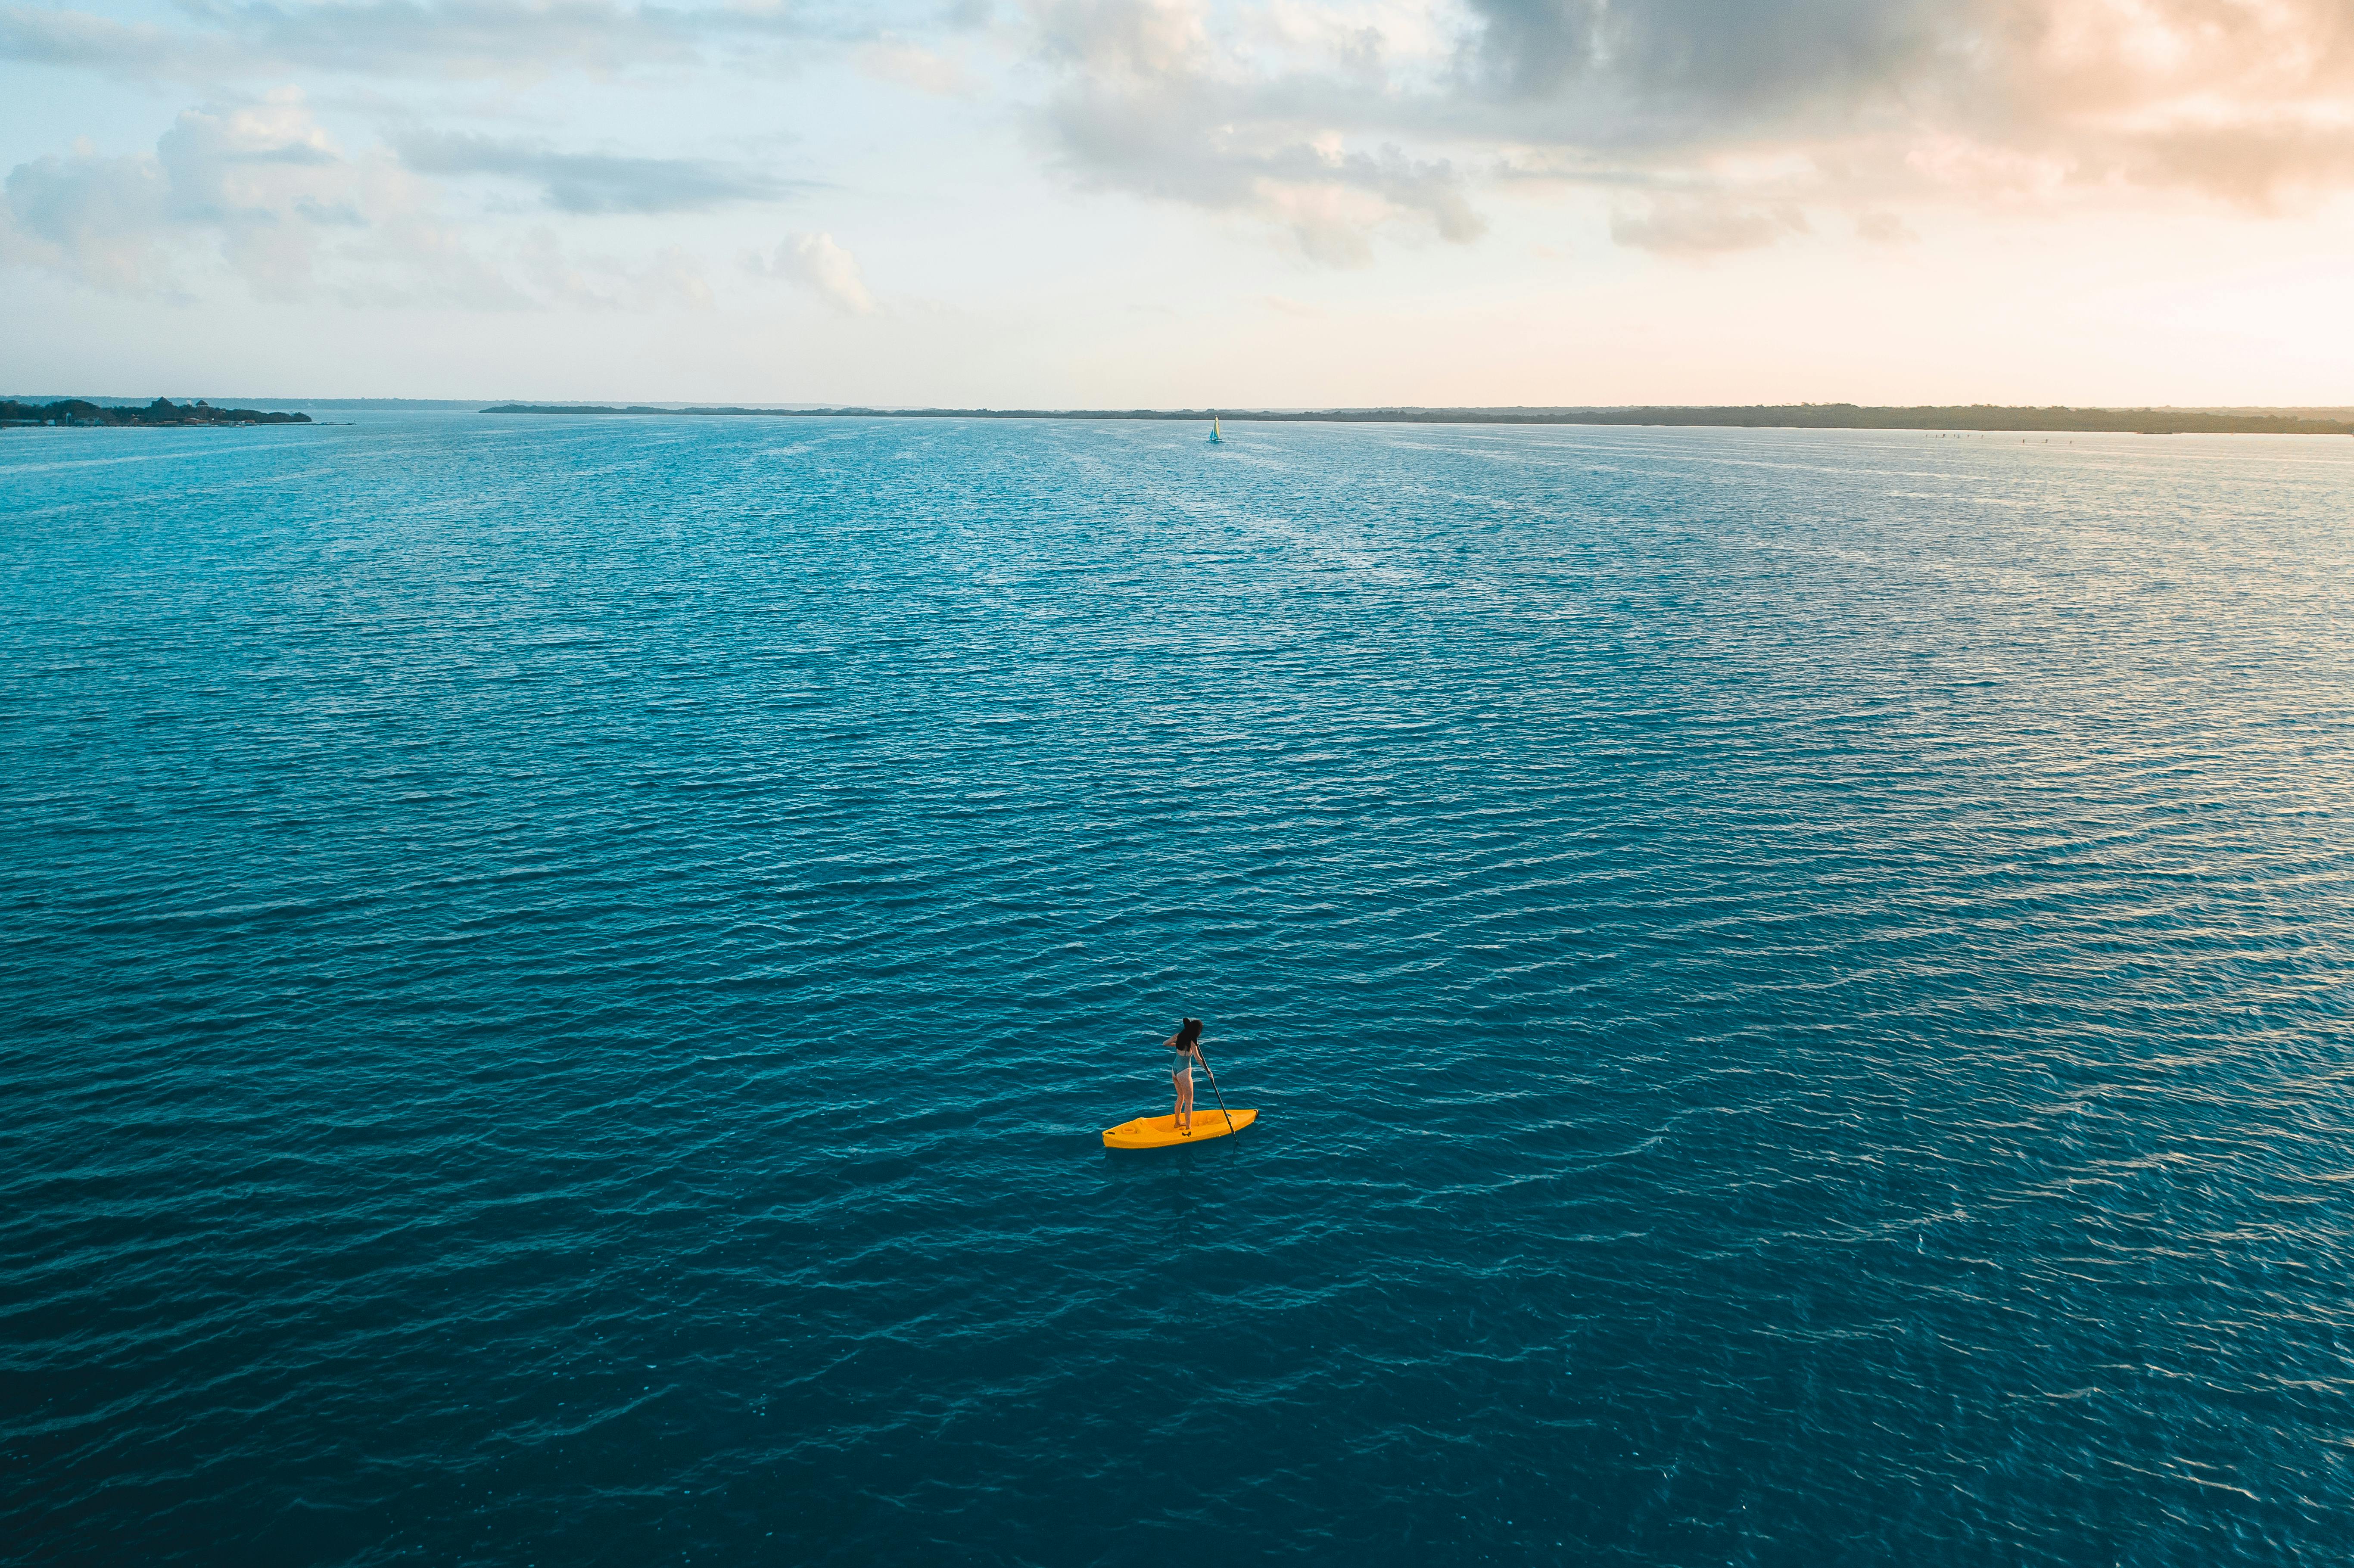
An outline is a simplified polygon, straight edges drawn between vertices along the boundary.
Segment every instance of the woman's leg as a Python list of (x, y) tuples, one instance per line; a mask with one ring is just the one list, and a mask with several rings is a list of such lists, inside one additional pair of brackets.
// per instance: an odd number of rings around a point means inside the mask
[(1179, 1116), (1182, 1129), (1189, 1134), (1193, 1106), (1193, 1085), (1189, 1074), (1181, 1083), (1179, 1089)]

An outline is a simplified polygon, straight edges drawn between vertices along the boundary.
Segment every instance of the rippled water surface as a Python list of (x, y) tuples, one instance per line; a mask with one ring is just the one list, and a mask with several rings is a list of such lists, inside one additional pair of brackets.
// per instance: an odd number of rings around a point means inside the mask
[[(2287, 439), (1236, 426), (1216, 449), (1193, 426), (460, 417), (247, 431), (13, 431), (0, 449), (0, 1559), (37, 1563), (1493, 1563), (2192, 1564), (2344, 1561), (2354, 1498), (2354, 443)], [(1165, 1153), (1108, 1153), (1097, 1129), (1167, 1106), (1158, 1040), (1195, 1012), (1226, 1100), (1262, 1113), (1236, 1138)]]

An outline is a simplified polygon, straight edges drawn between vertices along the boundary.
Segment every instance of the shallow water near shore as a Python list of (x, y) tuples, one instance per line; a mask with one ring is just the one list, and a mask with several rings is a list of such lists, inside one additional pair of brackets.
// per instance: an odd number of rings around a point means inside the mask
[[(1451, 428), (1177, 425), (384, 416), (321, 429), (11, 431), (0, 455), (0, 1561), (233, 1563), (1490, 1562), (2214, 1564), (2327, 1560), (2354, 1520), (2354, 443), (2289, 438), (1939, 438), (1914, 433)], [(1260, 1123), (1194, 1150), (1108, 1152), (1099, 1129), (1169, 1107), (1159, 1039), (1196, 1013), (1225, 1097)]]

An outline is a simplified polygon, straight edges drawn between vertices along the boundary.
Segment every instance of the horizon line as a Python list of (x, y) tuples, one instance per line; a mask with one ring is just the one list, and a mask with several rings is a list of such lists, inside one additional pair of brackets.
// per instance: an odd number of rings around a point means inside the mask
[[(620, 404), (573, 400), (482, 403), (468, 398), (221, 398), (216, 407), (456, 411), (508, 416), (947, 418), (1182, 422), (1373, 423), (1808, 429), (2059, 433), (2354, 435), (2354, 405), (2082, 407), (2066, 405), (1817, 403), (1547, 405), (1371, 405), (1352, 407), (1063, 408), (788, 403), (749, 405), (668, 401)], [(33, 408), (77, 403), (90, 407), (152, 407), (148, 398), (16, 397), (0, 400)]]

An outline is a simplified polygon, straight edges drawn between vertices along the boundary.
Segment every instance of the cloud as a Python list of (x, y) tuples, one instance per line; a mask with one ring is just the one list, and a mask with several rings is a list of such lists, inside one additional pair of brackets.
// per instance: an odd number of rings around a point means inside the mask
[(1469, 0), (1479, 25), (1464, 61), (1468, 79), (1481, 95), (1525, 104), (1597, 95), (1619, 116), (1636, 116), (1628, 130), (1655, 138), (1739, 122), (1769, 123), (1793, 114), (1852, 111), (1891, 81), (1913, 77), (1973, 41), (1965, 14), (1979, 7), (1947, 0)]
[(842, 313), (852, 315), (873, 315), (879, 310), (866, 287), (855, 258), (828, 233), (792, 233), (768, 256), (755, 255), (747, 264), (756, 275), (789, 282), (815, 293)]
[[(0, 59), (149, 79), (202, 79), (215, 102), (239, 96), (209, 84), (313, 73), (398, 83), (376, 90), (341, 79), (338, 101), (394, 103), (423, 83), (660, 74), (701, 87), (721, 72), (769, 77), (832, 49), (854, 69), (932, 92), (979, 97), (992, 81), (1013, 83), (997, 105), (1071, 185), (1177, 205), (1266, 236), (1321, 265), (1363, 266), (1391, 244), (1475, 243), (1499, 186), (1534, 199), (1549, 187), (1593, 199), (1621, 244), (1694, 256), (1847, 228), (1826, 217), (1950, 207), (2029, 211), (2214, 202), (2253, 215), (2296, 212), (2354, 187), (2354, 0), (1033, 0), (942, 6), (941, 0), (739, 0), (691, 7), (617, 0), (177, 0), (164, 24), (0, 0)], [(671, 214), (781, 199), (793, 184), (737, 164), (464, 134), (440, 126), (394, 134), (398, 156), (334, 157), (239, 216), (189, 217), (207, 153), (132, 161), (38, 160), (10, 176), (10, 254), (87, 266), (91, 279), (152, 276), (160, 236), (207, 233), (224, 258), (276, 252), (289, 270), (329, 243), (330, 213), (378, 215), (344, 187), (408, 176), (515, 180), (552, 212)], [(1865, 243), (1898, 234), (1879, 217), (1856, 220)], [(993, 48), (1019, 57), (1013, 72), (984, 70)]]
[(281, 93), (261, 103), (227, 109), (192, 109), (180, 114), (149, 157), (101, 157), (84, 152), (20, 164), (6, 176), (0, 256), (59, 271), (103, 291), (121, 293), (184, 292), (189, 270), (183, 253), (191, 242), (208, 241), (220, 260), (262, 293), (300, 293), (309, 287), (320, 231), (347, 228), (357, 220), (354, 199), (362, 179), (313, 120), (298, 94)]
[[(567, 304), (643, 311), (712, 306), (715, 296), (694, 258), (672, 247), (638, 264), (606, 257), (568, 257), (546, 229), (508, 247), (453, 225), (439, 214), (433, 187), (387, 149), (349, 155), (327, 136), (299, 93), (283, 91), (254, 104), (192, 108), (180, 113), (149, 156), (103, 157), (85, 150), (19, 164), (0, 185), (0, 262), (41, 269), (106, 293), (196, 300), (224, 273), (271, 301), (325, 295), (352, 306), (432, 305), (502, 311)], [(646, 172), (636, 168), (600, 185), (558, 161), (558, 169), (581, 181), (583, 198), (612, 203)]]
[[(2354, 89), (2354, 10), (2342, 0), (1468, 0), (1476, 23), (1458, 61), (1457, 111), (1487, 133), (1639, 166), (1673, 157), (1754, 157), (1766, 150), (1818, 157), (1856, 172), (1933, 142), (1958, 140), (1986, 151), (2057, 159), (2075, 179), (2199, 185), (2210, 177), (2165, 160), (2137, 166), (2131, 149), (2227, 148), (2261, 127), (2274, 148), (2307, 131), (2344, 147)], [(2236, 170), (2253, 170), (2264, 158), (2225, 156)]]
[(1806, 233), (1809, 228), (1802, 211), (1793, 207), (1765, 208), (1708, 196), (1661, 196), (1641, 207), (1620, 207), (1613, 212), (1610, 233), (1616, 242), (1668, 255), (1700, 256), (1767, 246), (1788, 235)]
[(1392, 3), (1371, 14), (1292, 0), (1214, 10), (1196, 0), (1037, 0), (1031, 13), (1035, 57), (1055, 75), (1041, 116), (1057, 163), (1078, 183), (1253, 217), (1289, 229), (1305, 252), (1324, 261), (1363, 261), (1375, 235), (1426, 226), (1444, 239), (1469, 240), (1481, 229), (1468, 174), (1615, 191), (1612, 232), (1622, 243), (1685, 255), (1739, 249), (1805, 230), (1808, 206), (1872, 210), (1894, 202), (2032, 207), (2214, 198), (2256, 213), (2288, 210), (2354, 185), (2354, 6), (2346, 0), (1479, 0)]
[(215, 38), (144, 25), (133, 26), (83, 12), (20, 5), (0, 5), (0, 59), (33, 65), (80, 68), (141, 77), (177, 75), (190, 68), (217, 67), (228, 59)]
[(1277, 34), (1280, 48), (1303, 48), (1352, 79), (1291, 81), (1257, 76), (1248, 52), (1213, 37), (1206, 10), (1191, 0), (1055, 0), (1035, 13), (1041, 53), (1063, 78), (1040, 120), (1063, 170), (1079, 183), (1246, 217), (1285, 233), (1311, 260), (1355, 266), (1370, 260), (1373, 237), (1384, 229), (1426, 229), (1445, 240), (1468, 243), (1486, 227), (1469, 201), (1466, 180), (1449, 159), (1412, 157), (1393, 140), (1352, 138), (1329, 111), (1345, 109), (1344, 120), (1377, 124), (1384, 116), (1363, 112), (1363, 30)]
[(5, 207), (0, 213), (0, 260), (71, 275), (104, 291), (119, 293), (155, 292), (171, 280), (157, 241), (172, 203), (169, 184), (160, 164), (152, 158), (100, 158), (81, 154), (70, 159), (47, 157), (16, 166), (5, 184)]
[(568, 214), (667, 214), (706, 211), (734, 203), (776, 201), (796, 188), (793, 184), (754, 171), (704, 161), (556, 152), (535, 143), (503, 140), (478, 134), (415, 132), (398, 137), (396, 143), (405, 165), (419, 173), (448, 175), (491, 175), (537, 185), (546, 206)]
[(86, 12), (17, 5), (0, 6), (0, 59), (77, 67), (138, 78), (229, 78), (299, 67), (357, 76), (433, 79), (533, 76), (567, 69), (601, 75), (710, 63), (726, 52), (769, 46), (850, 40), (871, 36), (878, 25), (847, 7), (832, 15), (812, 8), (748, 5), (692, 8), (626, 5), (602, 0), (182, 0), (190, 26), (173, 29), (128, 25)]

